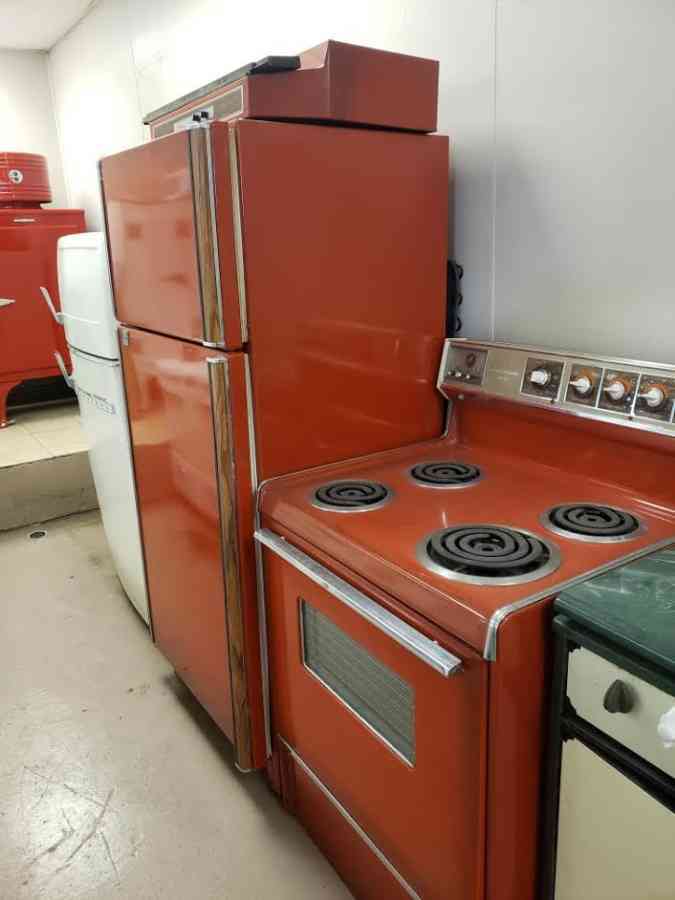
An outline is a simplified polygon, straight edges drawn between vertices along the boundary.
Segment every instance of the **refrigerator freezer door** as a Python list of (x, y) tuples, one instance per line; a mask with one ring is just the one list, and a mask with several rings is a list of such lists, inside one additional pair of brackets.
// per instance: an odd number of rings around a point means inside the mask
[(89, 458), (98, 498), (104, 529), (119, 578), (128, 597), (145, 622), (149, 624), (149, 610), (140, 529), (138, 518), (121, 364), (93, 358), (71, 348), (74, 380), (79, 402), (82, 426), (89, 446)]
[(248, 312), (260, 479), (437, 437), (442, 429), (442, 404), (435, 385), (445, 327), (446, 264), (448, 247), (448, 143), (446, 137), (246, 120), (234, 126), (238, 140)]
[(126, 324), (223, 349), (238, 349), (245, 340), (245, 322), (241, 318), (233, 236), (233, 200), (227, 126), (212, 129), (196, 127), (106, 158), (100, 162), (117, 318)]
[(118, 359), (119, 353), (105, 238), (102, 232), (92, 232), (62, 237), (58, 242), (58, 277), (61, 299), (62, 319), (68, 344), (88, 354), (110, 359)]
[(155, 640), (180, 677), (233, 742), (238, 766), (247, 770), (264, 764), (264, 723), (260, 669), (260, 640), (255, 592), (255, 563), (252, 537), (253, 495), (248, 437), (248, 406), (244, 355), (219, 353), (179, 340), (131, 329), (121, 346)]

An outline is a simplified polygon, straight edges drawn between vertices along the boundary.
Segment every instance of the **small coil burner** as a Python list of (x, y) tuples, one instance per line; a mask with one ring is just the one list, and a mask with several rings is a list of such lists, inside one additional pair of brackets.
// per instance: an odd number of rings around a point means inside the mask
[(455, 461), (423, 462), (415, 466), (409, 471), (413, 480), (426, 487), (443, 488), (461, 488), (475, 483), (482, 477), (480, 469), (473, 465)]
[(342, 480), (327, 483), (318, 488), (313, 495), (313, 505), (322, 509), (339, 512), (356, 512), (376, 509), (388, 502), (391, 497), (391, 491), (381, 483), (362, 480)]
[(577, 503), (557, 506), (547, 511), (540, 519), (549, 530), (566, 537), (587, 541), (614, 542), (630, 540), (646, 530), (638, 519), (630, 513), (614, 507), (584, 503)]
[(441, 530), (433, 533), (418, 545), (418, 559), (429, 569), (448, 578), (475, 584), (496, 585), (516, 584), (540, 578), (557, 569), (560, 563), (560, 555), (556, 548), (528, 532), (499, 525), (469, 524)]

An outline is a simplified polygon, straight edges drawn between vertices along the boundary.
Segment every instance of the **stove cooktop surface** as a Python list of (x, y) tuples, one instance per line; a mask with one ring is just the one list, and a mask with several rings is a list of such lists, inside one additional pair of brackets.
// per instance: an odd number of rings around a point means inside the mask
[[(675, 509), (657, 506), (612, 485), (520, 460), (481, 446), (467, 446), (447, 438), (421, 446), (397, 450), (271, 481), (262, 493), (263, 524), (291, 537), (296, 535), (474, 647), (483, 651), (490, 618), (501, 608), (520, 601), (554, 596), (558, 589), (641, 553), (675, 535)], [(359, 510), (360, 515), (343, 515), (345, 511)]]

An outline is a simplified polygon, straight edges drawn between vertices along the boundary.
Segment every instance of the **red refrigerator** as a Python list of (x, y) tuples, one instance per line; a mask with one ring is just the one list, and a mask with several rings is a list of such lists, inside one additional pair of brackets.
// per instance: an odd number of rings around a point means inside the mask
[(264, 765), (268, 753), (264, 593), (256, 588), (256, 560), (252, 537), (256, 486), (271, 477), (430, 438), (442, 431), (442, 405), (433, 387), (445, 330), (445, 285), (448, 221), (448, 142), (445, 136), (243, 119), (199, 124), (101, 161), (101, 172), (126, 391), (155, 640), (182, 679), (234, 743), (236, 763), (244, 771)]

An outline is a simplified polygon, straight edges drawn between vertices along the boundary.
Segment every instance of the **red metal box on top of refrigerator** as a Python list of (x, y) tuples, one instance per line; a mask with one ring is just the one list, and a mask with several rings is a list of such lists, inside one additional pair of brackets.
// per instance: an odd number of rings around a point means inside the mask
[(182, 678), (234, 743), (237, 764), (247, 770), (265, 762), (265, 608), (255, 588), (253, 492), (262, 479), (437, 436), (443, 428), (443, 408), (434, 386), (445, 329), (445, 289), (448, 231), (448, 140), (440, 136), (241, 119), (233, 123), (206, 122), (102, 160), (101, 171), (117, 317), (122, 324), (121, 345), (155, 640)]
[(153, 138), (166, 136), (191, 124), (194, 118), (225, 121), (240, 118), (272, 119), (374, 126), (384, 128), (428, 132), (436, 131), (439, 63), (434, 60), (358, 46), (329, 40), (296, 56), (270, 57), (243, 67), (148, 114), (144, 120), (149, 126)]

